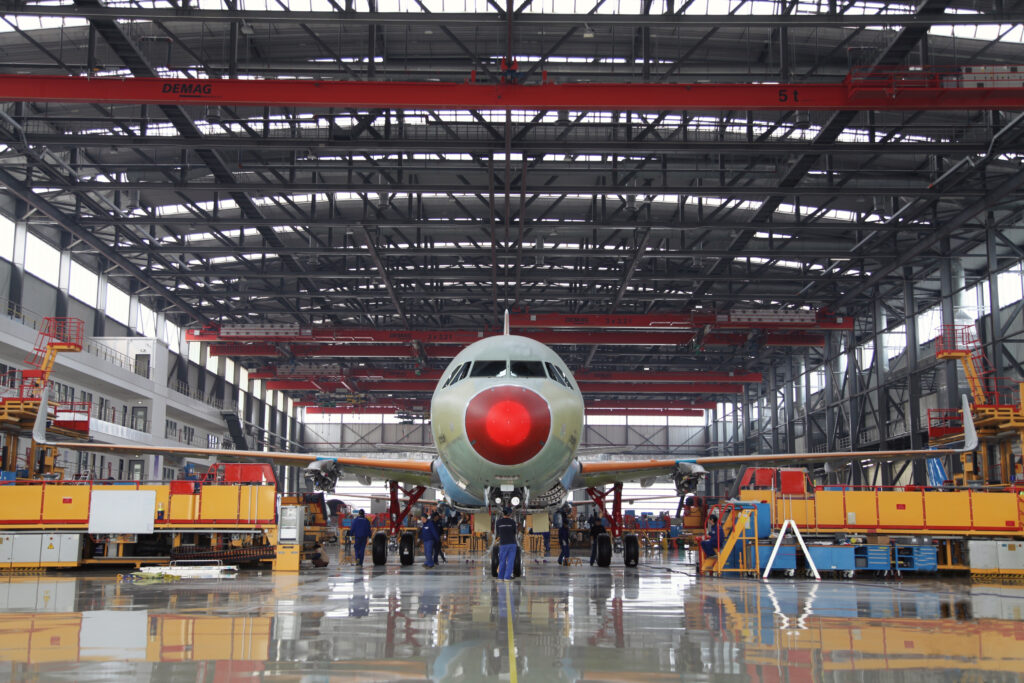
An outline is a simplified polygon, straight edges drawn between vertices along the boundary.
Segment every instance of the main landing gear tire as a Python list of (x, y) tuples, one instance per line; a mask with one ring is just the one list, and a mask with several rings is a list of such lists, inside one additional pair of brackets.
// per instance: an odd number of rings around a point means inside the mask
[[(491, 553), (491, 577), (498, 577), (499, 557), (499, 545), (493, 545)], [(517, 545), (515, 558), (513, 564), (513, 577), (522, 577), (522, 551), (521, 547)]]
[(624, 537), (623, 555), (625, 566), (630, 567), (637, 567), (639, 559), (639, 538), (634, 534), (629, 534)]
[(411, 531), (407, 531), (402, 533), (399, 544), (399, 555), (401, 565), (406, 566), (412, 565), (415, 560), (415, 534)]
[(610, 566), (612, 557), (612, 544), (611, 537), (606, 532), (597, 536), (596, 540), (597, 548), (596, 562), (599, 567), (606, 567)]
[(375, 566), (385, 565), (387, 561), (387, 534), (384, 532), (378, 532), (373, 536), (372, 543), (372, 558)]

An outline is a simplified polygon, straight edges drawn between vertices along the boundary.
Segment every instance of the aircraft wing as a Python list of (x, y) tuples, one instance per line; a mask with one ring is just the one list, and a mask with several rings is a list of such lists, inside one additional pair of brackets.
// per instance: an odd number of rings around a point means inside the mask
[(964, 419), (965, 441), (947, 448), (873, 451), (853, 451), (808, 453), (752, 454), (711, 457), (690, 457), (666, 459), (605, 461), (580, 463), (580, 469), (573, 481), (574, 487), (601, 486), (619, 482), (634, 481), (646, 482), (660, 476), (672, 476), (679, 483), (689, 479), (694, 481), (711, 469), (726, 469), (752, 465), (781, 466), (794, 466), (833, 462), (848, 462), (858, 460), (892, 461), (955, 455), (976, 450), (978, 446), (978, 438), (971, 414), (968, 399), (964, 395), (962, 409)]
[(670, 459), (630, 460), (591, 462), (580, 463), (580, 470), (574, 482), (578, 487), (602, 486), (619, 482), (638, 481), (645, 482), (661, 476), (699, 476), (712, 469), (729, 469), (751, 465), (774, 466), (795, 466), (834, 462), (848, 462), (856, 460), (901, 460), (942, 456), (965, 452), (960, 449), (915, 450), (772, 454), (755, 454), (714, 457), (693, 457)]
[[(40, 409), (33, 430), (33, 438), (37, 444), (70, 450), (125, 455), (157, 454), (199, 458), (217, 457), (222, 460), (242, 460), (267, 462), (278, 465), (303, 467), (324, 472), (329, 469), (334, 470), (335, 475), (342, 474), (350, 475), (364, 481), (374, 478), (399, 481), (407, 484), (433, 486), (433, 460), (391, 459), (381, 459), (367, 453), (361, 457), (313, 453), (267, 452), (243, 450), (185, 447), (172, 447), (138, 444), (107, 444), (83, 441), (54, 442), (46, 439), (46, 410)], [(48, 388), (41, 395), (41, 406), (47, 405)]]

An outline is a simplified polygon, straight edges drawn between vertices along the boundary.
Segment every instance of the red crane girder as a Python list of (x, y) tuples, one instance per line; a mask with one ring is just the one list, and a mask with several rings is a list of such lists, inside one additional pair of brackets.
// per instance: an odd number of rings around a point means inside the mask
[(434, 82), (401, 82), (226, 79), (103, 78), (11, 74), (0, 76), (0, 101), (62, 102), (92, 104), (222, 105), (264, 107), (269, 106), (313, 106), (341, 108), (437, 109), (446, 110), (695, 111), (744, 110), (781, 111), (800, 110), (1015, 110), (1024, 108), (1024, 88), (1014, 87), (1016, 83), (963, 78), (960, 73), (916, 71), (911, 79), (889, 72), (878, 78), (861, 73), (840, 83), (774, 84), (753, 83), (737, 84), (684, 83), (680, 84), (616, 83), (562, 84), (543, 83), (537, 85)]
[[(704, 382), (645, 382), (639, 383), (617, 382), (578, 382), (583, 394), (604, 393), (654, 393), (658, 394), (741, 393), (744, 388), (739, 384)], [(330, 391), (351, 391), (351, 384), (342, 379), (325, 380), (295, 379), (293, 380), (266, 380), (266, 388), (271, 390)], [(431, 382), (411, 380), (366, 380), (359, 381), (358, 391), (387, 392), (391, 393), (406, 392), (433, 392), (435, 385)]]
[(653, 331), (661, 329), (696, 330), (701, 328), (742, 330), (853, 330), (854, 320), (851, 316), (838, 316), (825, 311), (811, 311), (737, 310), (724, 313), (702, 313), (680, 314), (659, 313), (647, 314), (571, 314), (549, 313), (542, 314), (510, 313), (510, 327), (514, 329), (556, 328), (565, 329), (632, 329)]
[[(212, 345), (267, 342), (312, 344), (319, 341), (325, 347), (334, 344), (346, 344), (409, 343), (415, 341), (426, 344), (451, 344), (465, 346), (498, 332), (485, 333), (465, 330), (438, 331), (434, 330), (384, 330), (332, 328), (319, 330), (301, 330), (291, 334), (278, 333), (246, 335), (243, 339), (234, 334), (226, 336), (214, 330), (188, 331), (186, 339), (190, 342), (204, 342)], [(523, 335), (549, 345), (599, 344), (604, 345), (679, 345), (688, 343), (694, 339), (693, 332), (672, 330), (612, 330), (599, 331), (589, 330), (585, 334), (578, 331), (556, 330), (527, 330)]]
[[(726, 372), (721, 371), (597, 371), (583, 369), (573, 375), (582, 385), (591, 382), (713, 382), (736, 383), (760, 383), (763, 379), (762, 373), (743, 371)], [(344, 369), (344, 378), (371, 382), (385, 380), (401, 380), (437, 383), (443, 376), (442, 370), (374, 369)], [(306, 370), (292, 375), (288, 368), (268, 366), (248, 373), (251, 379), (268, 380), (268, 388), (283, 389), (308, 387), (294, 387), (284, 386), (288, 382), (304, 382), (339, 381), (343, 377), (340, 371), (333, 375), (327, 373), (310, 375)], [(271, 385), (279, 382), (281, 386)]]
[[(523, 335), (549, 344), (626, 346), (677, 346), (691, 343), (697, 338), (694, 333), (649, 332), (564, 332), (564, 341), (544, 341), (554, 335), (530, 333)], [(417, 358), (417, 352), (407, 344), (324, 343), (320, 344), (292, 343), (287, 346), (292, 356), (300, 358), (349, 358), (368, 357), (391, 358)], [(214, 356), (281, 357), (286, 355), (278, 345), (271, 343), (209, 342), (209, 355)], [(799, 333), (768, 333), (756, 340), (760, 346), (824, 346), (824, 335)], [(709, 332), (700, 341), (700, 346), (738, 346), (747, 342), (751, 334), (738, 332)], [(437, 344), (423, 347), (427, 357), (438, 358), (453, 358), (462, 348), (453, 345)]]

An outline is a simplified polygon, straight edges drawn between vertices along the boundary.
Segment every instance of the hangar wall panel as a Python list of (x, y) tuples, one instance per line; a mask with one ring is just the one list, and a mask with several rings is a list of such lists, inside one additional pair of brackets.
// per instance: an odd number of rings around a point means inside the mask
[(22, 305), (26, 311), (40, 318), (54, 316), (56, 308), (56, 289), (34, 276), (26, 274), (24, 282), (24, 289)]

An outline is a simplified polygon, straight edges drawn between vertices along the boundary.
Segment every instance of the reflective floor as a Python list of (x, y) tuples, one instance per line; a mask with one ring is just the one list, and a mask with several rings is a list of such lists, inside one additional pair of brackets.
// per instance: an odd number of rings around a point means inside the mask
[(248, 570), (235, 578), (144, 584), (120, 581), (109, 572), (0, 578), (0, 681), (59, 680), (250, 681), (260, 679), (323, 681), (509, 680), (514, 681), (721, 681), (1024, 681), (1024, 588), (972, 584), (963, 580), (755, 580), (697, 578), (683, 557), (652, 555), (637, 568), (560, 567), (551, 560), (527, 563), (527, 576), (506, 585), (485, 576), (485, 564), (455, 556), (438, 568), (409, 567), (357, 568), (342, 563), (292, 576)]

